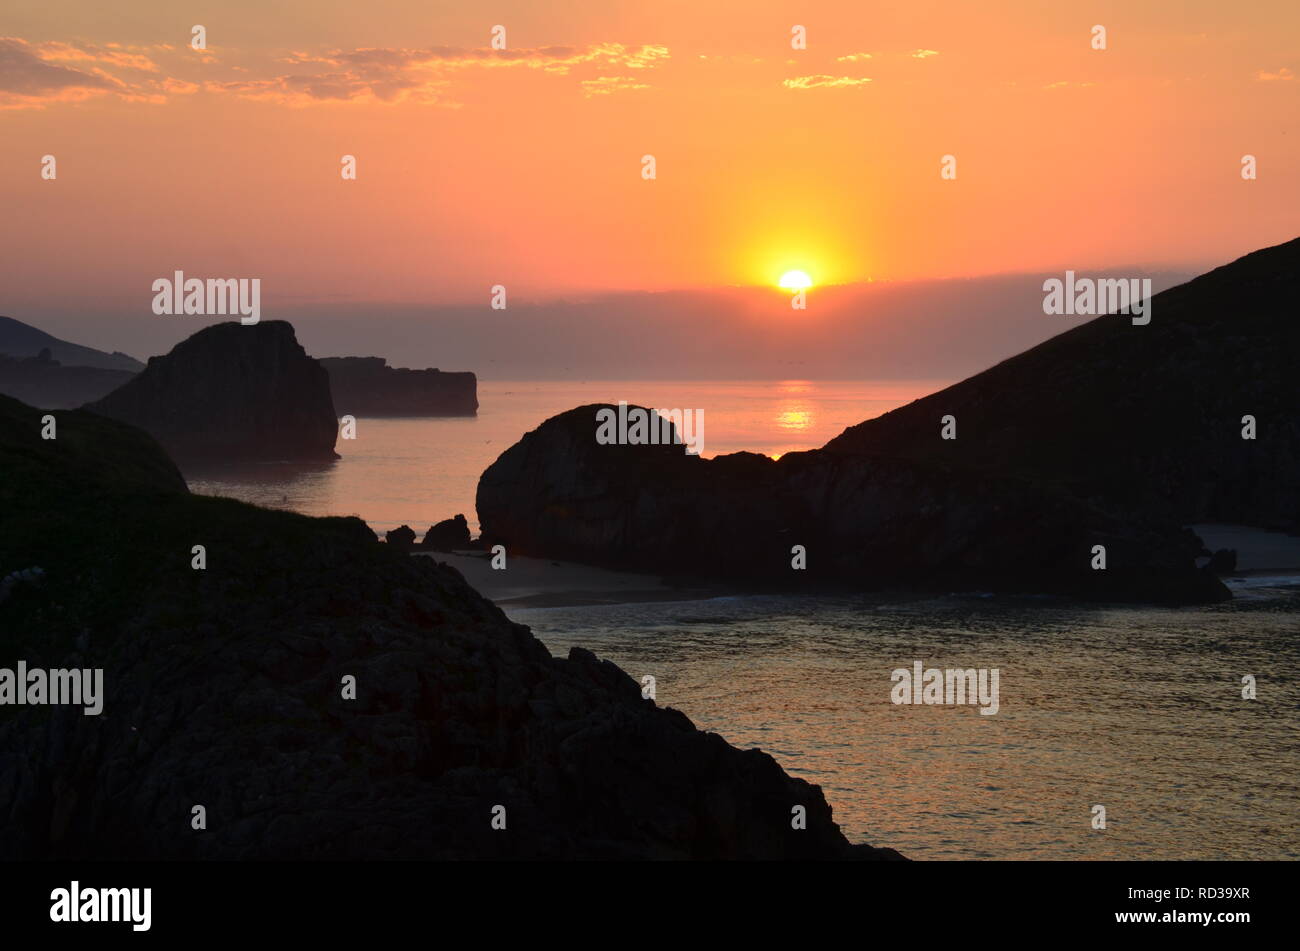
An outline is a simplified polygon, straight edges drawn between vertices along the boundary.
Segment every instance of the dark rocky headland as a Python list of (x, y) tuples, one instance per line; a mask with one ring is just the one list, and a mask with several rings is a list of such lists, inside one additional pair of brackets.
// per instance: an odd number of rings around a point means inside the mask
[(445, 372), (435, 368), (421, 370), (389, 367), (381, 357), (328, 357), (319, 361), (328, 372), (335, 405), (339, 413), (357, 416), (475, 416), (478, 408), (476, 375), (472, 372)]
[[(1212, 519), (1300, 531), (1300, 395), (1291, 364), (1300, 348), (1294, 301), (1300, 298), (1300, 240), (1255, 253), (1153, 298), (1151, 324), (1135, 327), (1126, 316), (1100, 317), (952, 387), (850, 429), (820, 450), (788, 454), (777, 460), (746, 452), (706, 460), (684, 454), (681, 445), (597, 445), (596, 405), (580, 407), (548, 420), (501, 455), (481, 476), (476, 497), (484, 544), (504, 543), (512, 553), (573, 560), (606, 567), (788, 587), (971, 589), (1057, 593), (1084, 598), (1192, 603), (1226, 599), (1227, 587), (1195, 561), (1207, 553), (1186, 525)], [(953, 415), (958, 438), (941, 440), (941, 419)], [(1257, 439), (1241, 438), (1245, 414), (1257, 419)], [(807, 569), (791, 569), (795, 545), (806, 548)], [(1092, 570), (1092, 548), (1105, 547), (1106, 570)]]
[[(14, 576), (0, 599), (0, 667), (104, 667), (104, 711), (97, 717), (68, 706), (0, 706), (0, 859), (654, 858), (669, 859), (896, 858), (892, 851), (847, 843), (818, 787), (788, 776), (765, 752), (735, 750), (717, 735), (699, 732), (683, 714), (642, 699), (636, 681), (580, 648), (561, 660), (469, 587), (453, 568), (391, 550), (356, 518), (315, 519), (188, 493), (180, 473), (151, 437), (134, 427), (84, 411), (56, 412), (58, 439), (41, 440), (41, 411), (0, 396), (0, 576)], [(494, 805), (506, 807), (506, 831), (490, 828)], [(807, 809), (807, 830), (791, 829), (793, 807)], [(191, 828), (193, 806), (205, 806), (207, 829)], [(343, 679), (355, 677), (356, 700), (342, 698)], [(206, 569), (192, 568), (196, 544), (205, 548)]]

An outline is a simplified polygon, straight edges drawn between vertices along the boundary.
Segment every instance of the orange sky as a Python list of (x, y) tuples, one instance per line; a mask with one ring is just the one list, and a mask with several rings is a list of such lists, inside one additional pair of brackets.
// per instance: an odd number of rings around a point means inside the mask
[[(1300, 4), (1196, 2), (711, 2), (421, 2), (197, 3), (139, 0), (125, 6), (51, 0), (5, 0), (0, 45), (0, 311), (20, 318), (35, 305), (149, 309), (151, 281), (179, 268), (194, 276), (262, 277), (267, 315), (277, 306), (350, 301), (483, 302), (496, 282), (527, 298), (605, 290), (687, 288), (775, 281), (785, 267), (803, 267), (820, 283), (1146, 265), (1196, 268), (1293, 237), (1300, 231)], [(508, 53), (485, 52), (493, 24), (506, 26)], [(342, 181), (338, 161), (346, 152), (358, 157), (358, 181)], [(188, 48), (193, 23), (207, 27), (207, 54)], [(1240, 179), (1241, 155), (1258, 156), (1258, 181)], [(942, 155), (957, 156), (957, 181), (940, 180)], [(1090, 49), (1092, 25), (1106, 26), (1108, 50)], [(42, 155), (57, 157), (57, 180), (40, 179)], [(791, 50), (792, 25), (807, 27), (808, 49)], [(658, 179), (642, 180), (640, 159), (656, 156)]]

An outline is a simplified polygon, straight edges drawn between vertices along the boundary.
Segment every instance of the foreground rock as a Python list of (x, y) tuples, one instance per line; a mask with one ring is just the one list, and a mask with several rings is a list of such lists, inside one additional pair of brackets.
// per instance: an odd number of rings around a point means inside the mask
[(340, 413), (361, 416), (475, 416), (477, 411), (476, 376), (471, 372), (446, 372), (435, 369), (390, 368), (381, 357), (332, 357), (319, 360), (328, 372), (335, 404)]
[(318, 461), (335, 459), (337, 424), (326, 371), (298, 343), (291, 325), (283, 321), (268, 321), (246, 326), (232, 321), (211, 325), (179, 343), (168, 355), (151, 358), (144, 371), (108, 396), (84, 407), (92, 412), (136, 425), (153, 435), (175, 459), (184, 464), (236, 461)]
[[(681, 859), (888, 858), (897, 854), (846, 842), (817, 786), (790, 777), (763, 752), (735, 750), (718, 736), (697, 731), (684, 715), (643, 699), (632, 677), (581, 649), (560, 660), (445, 566), (388, 549), (357, 519), (314, 519), (187, 493), (175, 467), (145, 434), (114, 421), (80, 411), (59, 414), (59, 440), (40, 440), (40, 412), (0, 397), (0, 577), (39, 564), (42, 583), (16, 585), (0, 606), (0, 667), (104, 667), (104, 714), (85, 717), (80, 707), (0, 707), (0, 859), (655, 858)], [(205, 545), (207, 569), (191, 569), (191, 549)], [(807, 830), (791, 829), (793, 807), (807, 809)], [(190, 828), (196, 804), (207, 810), (205, 831)], [(506, 830), (490, 827), (495, 806), (505, 806)], [(355, 700), (343, 698), (345, 678), (355, 678)]]

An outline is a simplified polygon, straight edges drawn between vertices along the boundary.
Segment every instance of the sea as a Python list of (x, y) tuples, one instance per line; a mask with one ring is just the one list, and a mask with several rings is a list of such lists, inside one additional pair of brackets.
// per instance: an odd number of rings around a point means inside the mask
[[(1183, 608), (1082, 604), (1026, 593), (1012, 597), (965, 590), (918, 596), (799, 597), (757, 594), (696, 600), (555, 607), (504, 607), (560, 657), (578, 645), (616, 663), (638, 680), (652, 675), (657, 699), (741, 748), (761, 747), (793, 775), (820, 786), (846, 836), (924, 859), (1297, 859), (1300, 848), (1300, 576), (1252, 576), (1230, 581), (1237, 598), (1221, 605)], [(552, 415), (582, 404), (625, 401), (659, 409), (704, 409), (704, 456), (747, 450), (773, 455), (818, 447), (848, 427), (939, 389), (950, 381), (781, 381), (530, 382), (480, 381), (477, 418), (358, 419), (355, 440), (339, 440), (337, 462), (318, 465), (266, 464), (185, 472), (192, 490), (315, 515), (357, 515), (379, 533), (406, 523), (421, 535), (432, 523), (462, 512), (476, 532), (475, 489), (479, 475), (500, 453)], [(919, 663), (925, 668), (998, 671), (998, 713), (983, 715), (978, 704), (897, 704), (897, 675)]]

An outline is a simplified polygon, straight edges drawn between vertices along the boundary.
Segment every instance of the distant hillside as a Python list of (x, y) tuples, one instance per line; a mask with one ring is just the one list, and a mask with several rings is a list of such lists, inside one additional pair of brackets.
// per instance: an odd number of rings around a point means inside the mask
[(37, 356), (43, 349), (49, 349), (51, 358), (66, 367), (86, 367), (137, 372), (143, 369), (144, 364), (126, 354), (120, 352), (108, 353), (65, 341), (29, 325), (8, 317), (0, 316), (0, 354), (21, 358)]
[[(1295, 302), (1300, 298), (1300, 238), (1246, 256), (1153, 297), (1150, 325), (1136, 327), (1124, 316), (1101, 316), (948, 388), (849, 429), (825, 445), (827, 453), (879, 456), (1009, 476), (1060, 486), (1079, 497), (1188, 524), (1218, 520), (1300, 532), (1300, 393), (1295, 366), (1300, 340)], [(939, 439), (942, 416), (955, 416), (958, 439)], [(1243, 415), (1256, 419), (1256, 439), (1242, 439)]]
[(0, 393), (20, 400), (32, 406), (50, 409), (74, 408), (103, 397), (124, 384), (136, 374), (130, 371), (84, 366), (64, 366), (58, 361), (51, 358), (48, 349), (44, 349), (37, 356), (20, 358), (0, 354)]

